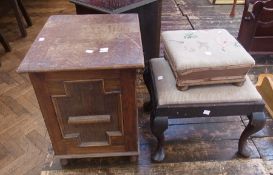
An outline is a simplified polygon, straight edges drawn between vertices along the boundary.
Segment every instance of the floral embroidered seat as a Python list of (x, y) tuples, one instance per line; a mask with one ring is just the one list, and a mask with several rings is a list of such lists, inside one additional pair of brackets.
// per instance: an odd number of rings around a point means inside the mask
[(241, 86), (245, 80), (246, 75), (249, 70), (255, 63), (254, 59), (250, 55), (229, 32), (223, 29), (210, 29), (208, 30), (187, 30), (167, 31), (162, 33), (162, 37), (165, 49), (165, 58), (168, 60), (176, 79), (177, 87), (181, 90), (185, 90), (190, 86), (213, 84), (234, 83)]

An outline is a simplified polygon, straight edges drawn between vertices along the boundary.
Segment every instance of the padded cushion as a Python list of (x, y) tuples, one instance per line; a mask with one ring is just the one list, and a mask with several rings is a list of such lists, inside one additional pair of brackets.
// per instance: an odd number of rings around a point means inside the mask
[(251, 67), (255, 64), (254, 60), (237, 41), (237, 40), (224, 29), (212, 29), (210, 30), (190, 30), (168, 31), (162, 33), (162, 36), (165, 47), (165, 56), (168, 60), (170, 64), (177, 81), (177, 86), (181, 87), (188, 86), (210, 84), (232, 83), (237, 82), (242, 82), (245, 80), (245, 76)]
[(229, 32), (224, 29), (211, 29), (207, 30), (188, 30), (166, 31), (162, 33), (162, 38), (164, 43), (165, 49), (168, 54), (169, 58), (174, 64), (176, 70), (186, 71), (187, 70), (197, 68), (218, 67), (222, 66), (247, 65), (254, 65), (255, 61), (239, 43)]
[(167, 61), (163, 58), (156, 58), (151, 60), (150, 61), (151, 71), (153, 76), (155, 88), (155, 92), (157, 96), (158, 100), (158, 105), (174, 105), (181, 104), (179, 105), (186, 104), (205, 104), (203, 103), (210, 104), (220, 103), (241, 102), (247, 102), (262, 101), (262, 98), (248, 77), (246, 77), (246, 81), (243, 86), (240, 87), (229, 84), (221, 85), (214, 85), (193, 87), (186, 91), (181, 91), (177, 90), (176, 86), (176, 82), (174, 76), (170, 67)]

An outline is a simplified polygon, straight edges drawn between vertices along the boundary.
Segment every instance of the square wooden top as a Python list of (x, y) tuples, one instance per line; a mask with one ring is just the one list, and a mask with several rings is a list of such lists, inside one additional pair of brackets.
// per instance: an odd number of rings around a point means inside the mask
[(102, 12), (109, 13), (121, 13), (137, 8), (156, 1), (158, 0), (71, 0), (69, 1), (75, 4), (90, 8), (95, 9)]
[(102, 14), (100, 15), (65, 15), (51, 16), (35, 40), (18, 69), (18, 72), (41, 72), (64, 71), (86, 70), (107, 69), (144, 68), (144, 61), (139, 22), (137, 14), (130, 14), (108, 15)]

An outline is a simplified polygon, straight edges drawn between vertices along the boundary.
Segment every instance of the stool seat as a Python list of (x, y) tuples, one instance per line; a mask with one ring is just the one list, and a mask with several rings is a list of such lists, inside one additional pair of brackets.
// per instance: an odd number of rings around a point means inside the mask
[(186, 91), (181, 91), (177, 89), (176, 84), (175, 78), (169, 65), (167, 61), (163, 58), (151, 59), (150, 64), (152, 73), (154, 81), (155, 89), (155, 93), (157, 97), (157, 102), (159, 106), (166, 105), (170, 106), (171, 105), (195, 104), (210, 103), (210, 104), (221, 103), (249, 102), (262, 101), (262, 97), (257, 91), (248, 76), (246, 76), (246, 80), (243, 86), (239, 87), (240, 86), (235, 86), (231, 84), (212, 85), (206, 86), (197, 86), (193, 87)]
[(229, 32), (224, 29), (210, 29), (208, 30), (188, 30), (168, 31), (162, 32), (162, 37), (165, 49), (165, 57), (169, 62), (176, 78), (178, 87), (208, 84), (237, 83), (245, 81), (245, 76), (249, 70), (255, 63), (254, 59), (247, 52)]
[(214, 116), (217, 117), (245, 115), (250, 119), (248, 124), (242, 133), (238, 145), (238, 155), (249, 158), (250, 154), (247, 144), (247, 139), (253, 134), (259, 131), (264, 127), (266, 120), (264, 113), (264, 103), (261, 97), (248, 77), (246, 77), (246, 82), (240, 87), (233, 86), (228, 84), (224, 85), (210, 85), (190, 88), (188, 91), (180, 91), (176, 89), (174, 76), (168, 63), (164, 58), (157, 58), (149, 61), (149, 67), (144, 72), (144, 79), (149, 91), (151, 97), (151, 101), (148, 106), (152, 108), (150, 116), (150, 125), (152, 133), (157, 139), (157, 146), (152, 156), (152, 160), (158, 162), (163, 161), (165, 156), (164, 145), (164, 133), (167, 128), (168, 130), (168, 118), (175, 118), (206, 117)]

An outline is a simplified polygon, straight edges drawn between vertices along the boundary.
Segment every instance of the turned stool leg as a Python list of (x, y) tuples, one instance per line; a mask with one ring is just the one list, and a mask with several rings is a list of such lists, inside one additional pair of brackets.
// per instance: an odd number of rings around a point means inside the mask
[(23, 5), (22, 0), (17, 0), (18, 5), (22, 13), (22, 15), (23, 15), (28, 26), (32, 26), (32, 22), (30, 17), (25, 8)]
[(155, 116), (151, 117), (151, 128), (152, 132), (157, 139), (157, 146), (155, 151), (153, 155), (152, 156), (152, 160), (156, 162), (160, 162), (165, 158), (165, 154), (163, 146), (164, 146), (164, 132), (168, 127), (168, 117), (153, 117)]
[(255, 112), (248, 116), (249, 120), (249, 122), (247, 126), (241, 135), (238, 146), (238, 154), (246, 158), (250, 156), (250, 151), (248, 150), (247, 143), (247, 139), (253, 134), (261, 130), (264, 126), (266, 122), (266, 120), (265, 116), (263, 112)]

